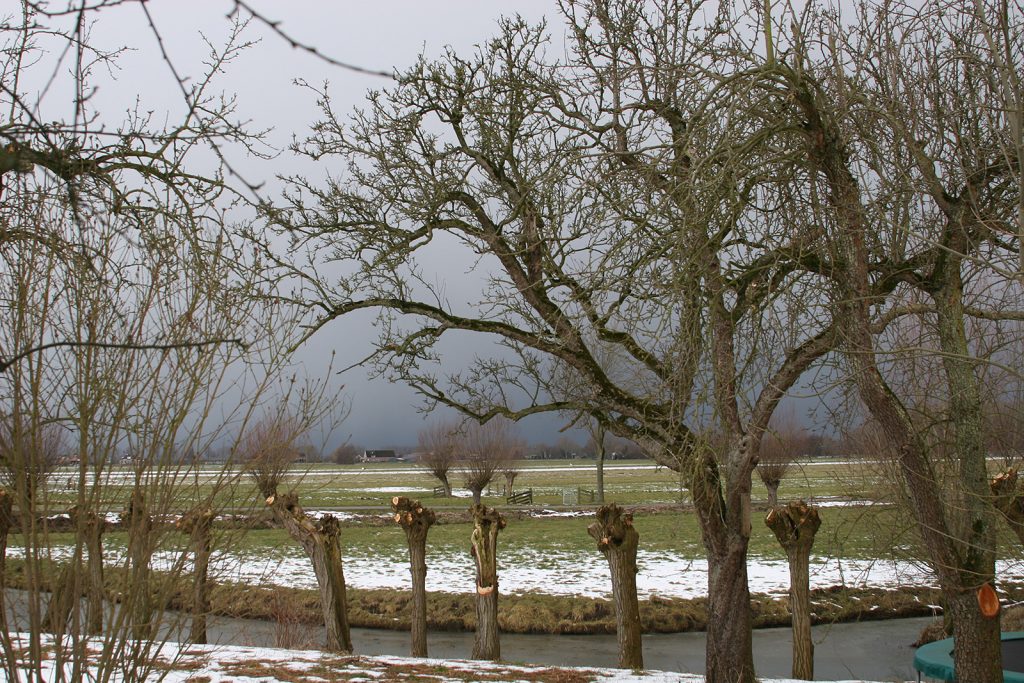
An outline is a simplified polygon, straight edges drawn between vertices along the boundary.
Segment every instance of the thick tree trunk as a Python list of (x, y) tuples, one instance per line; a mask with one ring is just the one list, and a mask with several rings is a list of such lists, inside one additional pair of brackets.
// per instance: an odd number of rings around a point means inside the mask
[(733, 480), (723, 485), (718, 463), (710, 452), (697, 453), (692, 467), (688, 472), (690, 488), (701, 529), (702, 541), (708, 557), (708, 587), (706, 665), (705, 675), (707, 683), (755, 683), (752, 644), (752, 621), (746, 562), (751, 528), (750, 515), (750, 498), (752, 467), (749, 456), (753, 449), (748, 436), (742, 436), (734, 443), (724, 460), (731, 465)]
[(792, 675), (793, 679), (814, 680), (814, 650), (811, 632), (811, 621), (809, 579), (809, 558), (816, 533), (821, 523), (817, 509), (799, 501), (780, 507), (773, 507), (766, 516), (765, 523), (772, 531), (787, 554), (790, 572), (790, 586), (789, 597), (792, 625), (793, 647)]
[(210, 601), (209, 597), (210, 587), (208, 578), (209, 564), (212, 548), (212, 526), (215, 515), (210, 507), (193, 510), (179, 520), (178, 525), (181, 530), (190, 535), (190, 545), (194, 555), (193, 570), (193, 588), (189, 642), (196, 644), (207, 644), (207, 616), (210, 610)]
[(604, 483), (604, 467), (606, 452), (604, 443), (605, 437), (605, 430), (602, 424), (598, 423), (595, 440), (596, 448), (596, 502), (603, 505), (605, 500)]
[(953, 655), (957, 683), (989, 683), (1002, 681), (1002, 667), (999, 617), (985, 617), (981, 612), (977, 592), (973, 590), (964, 590), (959, 592), (951, 599), (947, 599), (945, 606), (950, 614), (954, 632), (954, 646)]
[(318, 584), (327, 637), (327, 650), (349, 653), (353, 651), (347, 617), (346, 589), (340, 547), (340, 528), (337, 518), (327, 515), (314, 522), (300, 507), (294, 494), (269, 496), (266, 502), (276, 519), (286, 530), (291, 537), (301, 545), (311, 561)]
[(619, 656), (618, 664), (621, 669), (643, 670), (640, 614), (636, 589), (637, 555), (639, 535), (632, 523), (632, 514), (627, 514), (615, 504), (600, 507), (597, 513), (597, 521), (588, 527), (588, 532), (597, 542), (598, 548), (609, 562), (616, 613), (616, 621)]
[(128, 554), (130, 565), (129, 585), (128, 583), (131, 620), (133, 638), (140, 640), (147, 640), (153, 637), (153, 613), (151, 585), (151, 562), (153, 543), (153, 528), (152, 519), (148, 513), (143, 493), (137, 489), (132, 492), (128, 508), (124, 516), (128, 527)]
[(773, 482), (765, 482), (768, 496), (768, 505), (770, 509), (778, 508), (778, 490), (781, 482), (775, 481)]
[(1019, 541), (1024, 545), (1024, 498), (1017, 487), (1018, 477), (1017, 469), (1011, 468), (991, 479), (990, 487), (993, 494), (995, 507), (1002, 515), (1017, 536)]
[(475, 489), (471, 489), (472, 496), (473, 506), (480, 506), (481, 504), (482, 490)]
[(496, 661), (500, 659), (500, 649), (498, 625), (498, 582), (496, 557), (498, 532), (505, 527), (506, 522), (497, 511), (481, 505), (475, 505), (469, 509), (474, 521), (474, 528), (471, 538), (471, 551), (476, 563), (476, 607), (477, 623), (472, 658)]
[(419, 501), (412, 501), (404, 497), (394, 497), (391, 502), (395, 520), (401, 525), (406, 535), (410, 556), (410, 568), (412, 579), (411, 652), (413, 657), (426, 657), (428, 653), (427, 636), (427, 607), (425, 581), (427, 570), (425, 559), (426, 540), (429, 529), (436, 520), (435, 513), (421, 505)]
[(729, 545), (728, 550), (720, 555), (709, 553), (708, 622), (707, 630), (706, 683), (751, 683), (755, 682), (752, 648), (752, 622), (746, 563), (747, 546), (737, 542)]

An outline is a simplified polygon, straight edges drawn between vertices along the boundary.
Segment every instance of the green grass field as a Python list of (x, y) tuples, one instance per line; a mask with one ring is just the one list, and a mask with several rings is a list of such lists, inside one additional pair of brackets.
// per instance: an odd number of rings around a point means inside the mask
[[(779, 491), (780, 500), (804, 499), (824, 503), (814, 553), (828, 556), (860, 559), (918, 557), (911, 517), (887, 501), (895, 494), (878, 465), (846, 460), (824, 459), (794, 465)], [(366, 516), (387, 512), (393, 496), (406, 495), (440, 512), (464, 512), (472, 501), (467, 497), (438, 497), (432, 491), (438, 482), (423, 470), (409, 463), (348, 465), (314, 465), (297, 468), (287, 476), (281, 488), (296, 491), (305, 510), (352, 511)], [(703, 556), (697, 519), (688, 506), (689, 498), (676, 473), (646, 461), (612, 461), (605, 466), (606, 501), (637, 509), (636, 520), (643, 549), (672, 551), (693, 559)], [(590, 549), (592, 541), (585, 531), (592, 517), (532, 517), (516, 514), (526, 508), (508, 505), (500, 492), (503, 480), (496, 480), (482, 502), (502, 509), (515, 519), (501, 536), (503, 547), (569, 551)], [(516, 491), (533, 490), (533, 511), (539, 508), (564, 511), (564, 494), (575, 495), (578, 488), (593, 489), (596, 476), (594, 461), (526, 461), (516, 483)], [(205, 497), (217, 488), (221, 507), (241, 511), (258, 511), (263, 504), (250, 479), (239, 473), (226, 477), (213, 467), (178, 475), (185, 495), (166, 502), (170, 511), (184, 511), (193, 497)], [(404, 553), (405, 539), (397, 525), (347, 522), (343, 542), (349, 548), (374, 548), (376, 552), (389, 555)], [(755, 475), (753, 495), (755, 504), (750, 556), (782, 559), (782, 550), (760, 520), (768, 494)], [(280, 529), (232, 533), (231, 546), (253, 554), (289, 542)], [(469, 523), (438, 524), (430, 533), (430, 547), (445, 551), (465, 548)], [(103, 507), (114, 513), (123, 509), (130, 487), (126, 471), (114, 470), (110, 487), (104, 489)], [(49, 504), (55, 511), (73, 502), (74, 492), (53, 486)], [(1000, 556), (1020, 556), (1020, 551), (1007, 532)], [(450, 477), (458, 496), (459, 474)], [(585, 511), (595, 506), (583, 505), (576, 508)], [(109, 540), (117, 543), (117, 532)]]

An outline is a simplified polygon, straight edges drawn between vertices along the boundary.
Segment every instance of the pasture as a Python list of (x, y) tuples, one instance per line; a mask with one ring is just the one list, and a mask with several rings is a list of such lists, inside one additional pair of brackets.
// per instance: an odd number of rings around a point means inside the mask
[[(451, 476), (456, 495), (449, 498), (434, 495), (436, 480), (417, 466), (401, 463), (340, 466), (316, 465), (290, 471), (279, 489), (295, 491), (306, 512), (316, 515), (330, 512), (342, 518), (345, 571), (349, 586), (362, 589), (404, 589), (409, 585), (405, 536), (389, 515), (392, 496), (409, 496), (438, 511), (441, 519), (428, 536), (428, 590), (452, 593), (470, 592), (474, 568), (468, 553), (468, 491), (458, 489), (459, 474)], [(845, 459), (822, 459), (795, 464), (779, 490), (780, 500), (802, 499), (821, 506), (822, 525), (813, 548), (812, 587), (848, 586), (892, 589), (932, 583), (922, 564), (910, 516), (891, 502), (899, 494), (887, 483), (892, 480), (878, 463)], [(610, 592), (606, 564), (585, 530), (593, 518), (594, 505), (562, 505), (582, 488), (593, 489), (596, 475), (594, 461), (524, 461), (515, 491), (533, 490), (532, 506), (508, 506), (498, 478), (482, 502), (500, 508), (510, 522), (499, 538), (499, 561), (503, 593), (606, 597)], [(704, 594), (707, 570), (697, 521), (677, 474), (646, 461), (612, 461), (605, 466), (606, 500), (634, 510), (640, 541), (638, 587), (642, 597), (695, 598)], [(316, 584), (305, 556), (281, 529), (217, 529), (214, 578), (222, 582), (310, 589)], [(755, 476), (749, 566), (752, 592), (783, 595), (789, 583), (784, 553), (761, 520), (766, 509), (766, 491)], [(259, 517), (264, 506), (251, 481), (241, 471), (207, 467), (173, 474), (193, 487), (178, 487), (198, 499), (216, 490), (224, 512)], [(999, 570), (1003, 583), (1024, 583), (1021, 549), (1008, 532), (1003, 534)], [(111, 518), (122, 508), (135, 473), (128, 469), (114, 469), (102, 489)], [(184, 553), (186, 538), (170, 532), (161, 542), (164, 563), (168, 566)], [(114, 530), (106, 535), (106, 552), (115, 563), (125, 555), (125, 533)], [(48, 542), (58, 558), (73, 543), (69, 535), (53, 534)], [(70, 503), (73, 493), (54, 486), (50, 503), (53, 510)], [(184, 497), (171, 502), (172, 510), (183, 511), (192, 503)]]
[[(67, 485), (75, 470), (58, 471), (45, 489), (45, 507), (56, 519), (82, 498), (113, 522), (103, 539), (109, 595), (117, 596), (126, 579), (129, 537), (117, 521), (135, 484), (145, 486), (155, 519), (153, 567), (166, 579), (172, 604), (186, 607), (192, 558), (188, 536), (175, 529), (176, 518), (202, 500), (215, 499), (220, 517), (213, 530), (213, 613), (281, 621), (282, 614), (315, 624), (320, 618), (315, 578), (308, 558), (284, 531), (269, 524), (270, 516), (251, 479), (241, 469), (209, 466), (200, 467), (114, 468), (80, 490)], [(435, 496), (436, 479), (412, 464), (298, 466), (287, 473), (278, 491), (294, 491), (306, 512), (314, 516), (333, 514), (341, 520), (344, 571), (349, 591), (349, 615), (352, 625), (392, 628), (408, 628), (409, 568), (405, 535), (391, 517), (390, 502), (395, 495), (418, 499), (439, 514), (427, 540), (428, 621), (432, 629), (473, 630), (474, 563), (470, 555), (469, 492), (459, 489), (460, 475), (453, 475), (454, 497)], [(897, 480), (876, 462), (824, 458), (795, 464), (779, 490), (780, 500), (803, 499), (819, 506), (822, 522), (810, 559), (813, 619), (824, 622), (932, 614), (937, 597), (930, 572), (921, 561), (911, 515), (893, 502), (901, 495), (888, 483)], [(482, 502), (499, 508), (509, 523), (498, 539), (498, 569), (502, 595), (500, 627), (511, 633), (614, 633), (608, 565), (587, 533), (596, 505), (562, 504), (583, 489), (594, 489), (596, 475), (593, 460), (524, 462), (515, 491), (533, 490), (533, 505), (508, 505), (498, 478)], [(677, 474), (649, 461), (612, 461), (605, 466), (606, 499), (632, 511), (640, 537), (637, 583), (645, 632), (673, 632), (704, 627), (707, 568), (697, 520)], [(781, 548), (762, 520), (767, 508), (767, 492), (755, 476), (748, 571), (755, 625), (783, 625), (787, 620), (788, 565)], [(35, 580), (52, 587), (59, 569), (77, 552), (75, 536), (59, 524), (42, 524), (31, 539), (12, 531), (7, 554), (7, 586), (26, 587)], [(997, 573), (1001, 595), (1010, 603), (1024, 598), (1024, 554), (1009, 530), (1003, 529)], [(33, 580), (22, 558), (33, 548), (43, 549), (42, 575)]]

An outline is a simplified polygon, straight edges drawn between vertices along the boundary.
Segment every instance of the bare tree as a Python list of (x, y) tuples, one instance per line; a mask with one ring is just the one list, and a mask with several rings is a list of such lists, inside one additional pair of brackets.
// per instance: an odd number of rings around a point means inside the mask
[(200, 505), (189, 511), (179, 519), (176, 525), (180, 530), (189, 535), (189, 543), (193, 552), (193, 587), (191, 605), (191, 620), (189, 636), (189, 642), (195, 644), (207, 644), (207, 615), (210, 610), (210, 597), (209, 566), (212, 549), (212, 527), (216, 515), (211, 505)]
[(513, 437), (505, 452), (505, 456), (501, 461), (499, 469), (505, 480), (505, 495), (509, 496), (513, 495), (515, 482), (521, 472), (526, 453), (526, 444), (522, 439)]
[(801, 451), (805, 443), (805, 431), (797, 424), (795, 416), (791, 412), (783, 418), (774, 421), (762, 441), (758, 464), (756, 470), (768, 492), (768, 506), (774, 509), (778, 504), (778, 488)]
[[(376, 96), (350, 121), (331, 109), (329, 93), (318, 93), (324, 112), (311, 137), (297, 148), (324, 163), (338, 163), (350, 172), (343, 181), (329, 184), (295, 177), (287, 200), (266, 210), (267, 219), (291, 237), (301, 260), (279, 257), (282, 276), (308, 282), (305, 302), (324, 311), (309, 334), (350, 313), (373, 308), (384, 318), (372, 361), (379, 373), (404, 379), (428, 399), (482, 421), (501, 415), (516, 419), (544, 411), (597, 415), (611, 433), (635, 440), (658, 462), (682, 473), (691, 490), (710, 567), (707, 669), (709, 681), (754, 680), (746, 564), (750, 530), (750, 493), (760, 442), (776, 404), (807, 368), (837, 346), (836, 328), (819, 285), (826, 277), (801, 266), (821, 240), (814, 230), (793, 231), (792, 213), (807, 210), (795, 197), (802, 171), (767, 140), (789, 143), (790, 123), (764, 120), (783, 101), (769, 88), (771, 68), (745, 28), (750, 13), (705, 10), (699, 1), (658, 5), (592, 0), (561, 5), (571, 44), (560, 64), (546, 53), (546, 29), (511, 20), (475, 55), (423, 60), (402, 75), (394, 89)], [(427, 270), (433, 249), (443, 248), (486, 274), (455, 303)], [(447, 339), (465, 331), (497, 344), (495, 353), (481, 352), (458, 372), (439, 372)], [(562, 398), (551, 387), (553, 361), (572, 367), (587, 391)], [(340, 284), (318, 271), (318, 257), (352, 263), (356, 270)], [(696, 434), (712, 423), (728, 438), (719, 451), (702, 448)], [(624, 359), (621, 373), (609, 374), (599, 357), (609, 345)]]
[(37, 421), (27, 421), (24, 417), (12, 418), (0, 421), (0, 482), (11, 490), (24, 492), (24, 496), (30, 499), (44, 486), (65, 453), (66, 445), (64, 428), (54, 423), (41, 424)]
[(458, 461), (465, 487), (472, 492), (474, 505), (480, 505), (482, 493), (496, 475), (507, 468), (515, 473), (514, 457), (517, 447), (513, 424), (502, 416), (484, 423), (468, 422), (463, 426), (459, 441), (460, 457)]
[(445, 497), (451, 497), (452, 489), (449, 479), (450, 474), (456, 466), (459, 455), (457, 451), (459, 442), (458, 433), (459, 427), (456, 421), (440, 421), (431, 424), (420, 430), (418, 437), (419, 448), (421, 452), (419, 465), (424, 468), (442, 484)]
[(332, 455), (332, 460), (337, 464), (354, 464), (358, 455), (363, 449), (347, 442), (337, 447)]
[(764, 521), (772, 531), (786, 552), (789, 564), (790, 578), (789, 604), (792, 623), (793, 643), (792, 677), (796, 679), (814, 680), (814, 649), (811, 631), (811, 617), (809, 559), (815, 536), (821, 522), (817, 508), (807, 505), (802, 501), (794, 501), (785, 506), (771, 508)]
[[(238, 144), (259, 156), (260, 139), (237, 120), (232, 99), (221, 94), (217, 79), (245, 46), (240, 25), (234, 25), (224, 47), (211, 46), (200, 73), (167, 70), (186, 105), (172, 113), (143, 102), (127, 116), (101, 111), (92, 94), (108, 86), (126, 54), (107, 30), (91, 32), (89, 27), (127, 4), (141, 10), (141, 3), (100, 2), (70, 9), (26, 0), (0, 27), (0, 82), (5, 116), (0, 135), (0, 420), (15, 439), (9, 514), (2, 521), (23, 546), (27, 609), (10, 617), (0, 637), (7, 680), (42, 679), (48, 669), (69, 680), (100, 679), (146, 680), (158, 675), (156, 655), (180, 618), (170, 608), (188, 557), (170, 526), (157, 522), (194, 507), (209, 496), (221, 502), (236, 479), (232, 471), (208, 471), (200, 488), (194, 461), (182, 454), (201, 452), (227, 435), (225, 425), (244, 421), (281, 373), (296, 322), (255, 270), (259, 257), (239, 248), (226, 208), (237, 196), (219, 152), (222, 145)], [(117, 611), (103, 607), (102, 520), (130, 500), (128, 550), (118, 562), (126, 580)], [(52, 425), (64, 430), (72, 486), (59, 493), (45, 482), (44, 449), (37, 448)], [(153, 581), (150, 559), (157, 548), (172, 558), (164, 581)], [(56, 537), (53, 519), (70, 511), (73, 535)], [(58, 572), (55, 592), (47, 592), (51, 562)], [(114, 467), (114, 456), (131, 452), (131, 465)], [(43, 635), (47, 619), (57, 635), (52, 640)], [(68, 97), (44, 97), (54, 89), (66, 90)], [(103, 625), (102, 643), (88, 638)]]
[[(1020, 147), (1022, 44), (1020, 5), (982, 1), (954, 6), (939, 2), (864, 4), (852, 24), (826, 11), (810, 13), (816, 43), (796, 47), (793, 63), (781, 71), (793, 125), (801, 130), (810, 190), (814, 195), (832, 225), (830, 253), (822, 264), (833, 277), (832, 293), (851, 385), (892, 446), (930, 565), (935, 572), (950, 622), (955, 624), (954, 664), (958, 681), (995, 681), (1002, 677), (998, 620), (983, 615), (978, 597), (994, 582), (996, 526), (986, 465), (980, 369), (986, 357), (973, 321), (1020, 317), (999, 300), (1019, 298), (1021, 170)], [(932, 386), (927, 395), (909, 395), (902, 380), (921, 376)]]
[(294, 444), (309, 429), (305, 419), (284, 409), (280, 414), (269, 414), (251, 424), (239, 441), (236, 460), (241, 462), (246, 472), (255, 485), (260, 495), (266, 498), (276, 495), (287, 475), (293, 470), (298, 459)]

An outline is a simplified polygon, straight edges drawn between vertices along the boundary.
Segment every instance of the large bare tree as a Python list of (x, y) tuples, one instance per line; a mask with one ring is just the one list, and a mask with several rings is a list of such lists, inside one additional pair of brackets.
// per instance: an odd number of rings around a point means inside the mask
[[(1020, 317), (1019, 306), (1004, 307), (1000, 302), (1018, 300), (1020, 291), (1022, 70), (1024, 11), (1019, 3), (977, 1), (954, 6), (943, 2), (862, 4), (851, 24), (825, 8), (809, 10), (791, 54), (778, 66), (776, 86), (799, 138), (808, 173), (807, 196), (815, 200), (814, 224), (828, 230), (831, 247), (815, 267), (834, 276), (830, 290), (841, 329), (850, 382), (891, 445), (929, 562), (942, 589), (944, 606), (956, 630), (954, 660), (958, 681), (1000, 681), (999, 622), (981, 613), (978, 595), (995, 580), (995, 522), (986, 464), (981, 378), (987, 355), (977, 322)], [(904, 380), (922, 377), (931, 382), (926, 395), (912, 393), (921, 383)]]
[[(658, 462), (681, 472), (691, 489), (709, 562), (708, 678), (712, 681), (754, 680), (746, 557), (750, 531), (750, 489), (761, 438), (777, 402), (809, 366), (836, 344), (835, 328), (816, 283), (823, 277), (799, 266), (820, 240), (820, 232), (792, 230), (800, 168), (765, 141), (788, 126), (758, 115), (779, 107), (772, 93), (753, 87), (769, 65), (741, 26), (751, 15), (713, 9), (698, 2), (644, 4), (594, 0), (562, 5), (571, 46), (563, 64), (546, 55), (545, 29), (512, 20), (474, 55), (447, 55), (434, 62), (422, 61), (346, 120), (320, 92), (323, 115), (300, 150), (346, 173), (333, 183), (293, 177), (287, 203), (266, 209), (267, 219), (290, 235), (297, 252), (311, 259), (280, 261), (284, 276), (309, 284), (307, 304), (320, 314), (310, 334), (353, 312), (378, 310), (381, 333), (373, 359), (379, 372), (404, 379), (427, 398), (481, 420), (554, 411), (586, 413), (599, 418), (611, 433), (638, 441)], [(495, 346), (449, 372), (439, 368), (448, 338), (466, 331)], [(474, 277), (456, 293), (437, 282), (435, 257), (461, 258)], [(562, 397), (550, 387), (552, 362), (570, 366), (587, 391)], [(358, 265), (340, 282), (317, 267), (319, 258)], [(723, 448), (711, 450), (696, 435), (712, 425), (725, 436)], [(607, 346), (624, 360), (621, 372), (611, 376), (599, 360)]]

